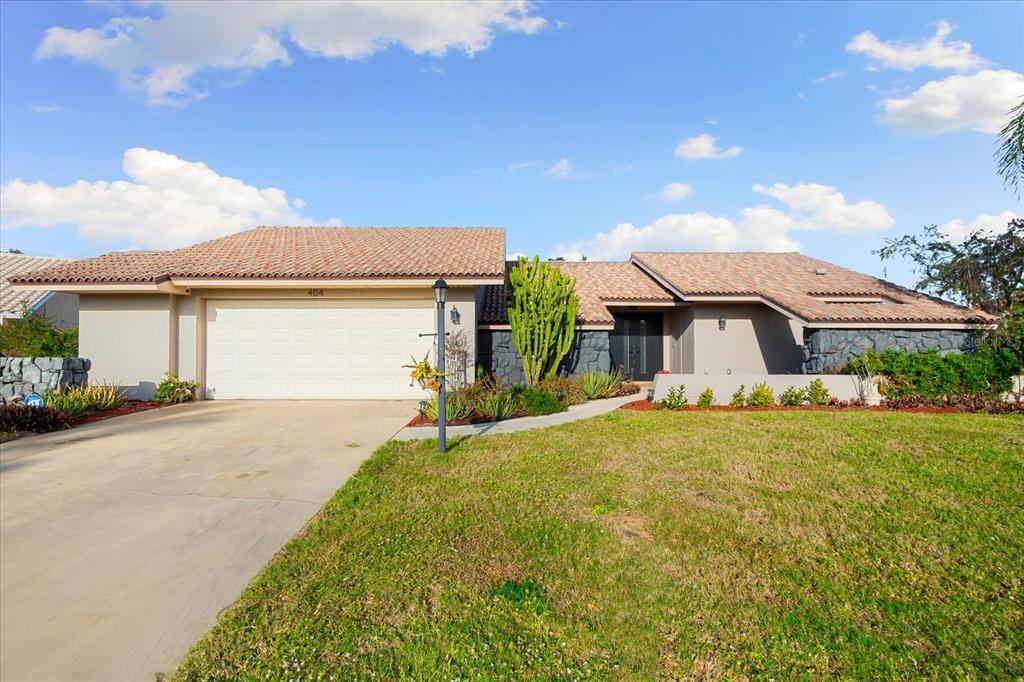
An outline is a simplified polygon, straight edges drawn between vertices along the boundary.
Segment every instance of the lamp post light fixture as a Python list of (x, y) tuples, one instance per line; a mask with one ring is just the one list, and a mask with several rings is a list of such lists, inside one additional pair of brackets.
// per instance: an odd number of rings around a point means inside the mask
[(446, 437), (446, 390), (445, 363), (445, 315), (444, 311), (448, 286), (443, 278), (438, 278), (433, 285), (434, 296), (437, 306), (437, 366), (439, 374), (438, 408), (439, 452), (444, 454), (447, 450)]

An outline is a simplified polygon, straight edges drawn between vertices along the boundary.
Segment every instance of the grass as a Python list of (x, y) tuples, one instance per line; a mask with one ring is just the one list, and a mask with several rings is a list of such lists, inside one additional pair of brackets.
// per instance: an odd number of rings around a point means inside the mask
[(10, 442), (19, 439), (20, 435), (16, 433), (4, 431), (0, 431), (0, 443)]
[(731, 678), (1020, 678), (1024, 671), (1024, 420), (1016, 416), (858, 412), (673, 413), (621, 411), (552, 429), (464, 440), (442, 458), (431, 442), (391, 443), (378, 450), (295, 539), (288, 544), (190, 653), (177, 672), (178, 680), (408, 678), (424, 679)]

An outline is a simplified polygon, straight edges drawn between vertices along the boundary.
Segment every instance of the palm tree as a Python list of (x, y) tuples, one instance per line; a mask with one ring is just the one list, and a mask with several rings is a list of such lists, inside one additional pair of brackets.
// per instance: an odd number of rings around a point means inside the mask
[(995, 155), (998, 160), (998, 173), (1003, 178), (1004, 186), (1012, 190), (1016, 196), (1021, 197), (1024, 186), (1024, 99), (1009, 112), (1010, 119), (998, 134), (1000, 141)]

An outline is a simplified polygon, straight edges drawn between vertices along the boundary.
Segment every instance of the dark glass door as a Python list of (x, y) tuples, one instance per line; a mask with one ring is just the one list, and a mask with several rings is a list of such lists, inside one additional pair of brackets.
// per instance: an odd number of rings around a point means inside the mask
[(611, 335), (611, 356), (613, 365), (621, 367), (628, 378), (638, 381), (653, 381), (654, 373), (663, 368), (663, 346), (662, 313), (628, 313), (615, 316), (615, 325)]

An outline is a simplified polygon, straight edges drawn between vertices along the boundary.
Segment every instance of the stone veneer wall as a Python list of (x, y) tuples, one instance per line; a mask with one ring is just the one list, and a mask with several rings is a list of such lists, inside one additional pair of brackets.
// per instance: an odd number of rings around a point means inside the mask
[[(511, 330), (485, 330), (478, 331), (478, 360), (486, 372), (517, 384), (526, 383), (522, 362), (514, 343)], [(610, 371), (611, 367), (610, 340), (608, 331), (577, 331), (573, 344), (559, 370), (570, 375), (577, 375), (590, 370)]]
[(942, 355), (950, 353), (973, 352), (977, 347), (977, 334), (970, 330), (911, 330), (889, 329), (804, 329), (803, 372), (807, 374), (818, 374), (844, 366), (859, 353), (867, 350), (882, 351), (893, 349), (915, 352), (924, 352), (935, 348)]
[(42, 396), (51, 390), (61, 387), (86, 384), (91, 366), (91, 360), (79, 358), (38, 357), (3, 357), (0, 378), (0, 404), (11, 402), (19, 402), (24, 396), (34, 392)]

